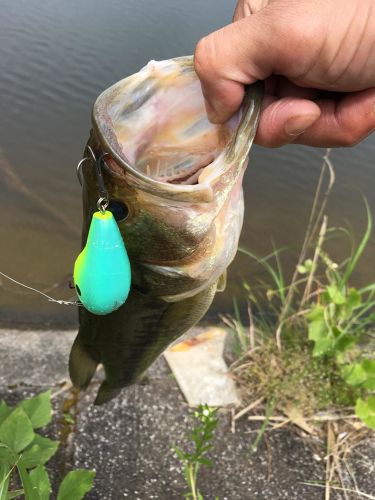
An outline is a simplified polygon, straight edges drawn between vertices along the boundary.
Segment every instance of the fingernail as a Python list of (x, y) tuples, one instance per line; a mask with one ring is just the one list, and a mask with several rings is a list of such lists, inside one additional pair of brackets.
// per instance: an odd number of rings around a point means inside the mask
[(301, 134), (308, 128), (318, 119), (319, 115), (317, 114), (309, 114), (307, 115), (296, 116), (287, 120), (285, 124), (285, 132), (289, 135), (293, 136), (297, 136)]

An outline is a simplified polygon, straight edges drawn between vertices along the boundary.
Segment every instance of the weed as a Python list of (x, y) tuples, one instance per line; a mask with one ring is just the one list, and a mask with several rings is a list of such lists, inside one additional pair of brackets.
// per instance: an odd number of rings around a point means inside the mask
[[(59, 442), (42, 436), (34, 431), (49, 424), (52, 418), (51, 395), (49, 390), (36, 396), (22, 401), (14, 408), (8, 406), (4, 401), (0, 401), (0, 500), (6, 500), (24, 495), (25, 500), (49, 500), (51, 492), (51, 484), (44, 465), (57, 451)], [(92, 487), (94, 475), (93, 471), (78, 469), (67, 474), (60, 485), (56, 500), (80, 500)], [(11, 491), (10, 486), (14, 480), (17, 480), (16, 471), (23, 488)]]
[(194, 415), (198, 423), (191, 433), (190, 436), (194, 444), (194, 448), (193, 453), (185, 452), (175, 445), (173, 445), (173, 449), (184, 466), (184, 472), (185, 478), (189, 491), (185, 494), (185, 498), (191, 498), (194, 500), (203, 500), (203, 497), (198, 488), (197, 481), (198, 471), (202, 465), (212, 467), (212, 461), (206, 457), (207, 453), (212, 447), (212, 441), (218, 421), (216, 414), (217, 410), (206, 405), (200, 405)]
[[(372, 339), (375, 320), (375, 283), (359, 289), (349, 285), (349, 281), (369, 240), (372, 229), (371, 213), (366, 201), (367, 227), (361, 240), (342, 264), (336, 264), (324, 249), (325, 241), (338, 231), (328, 227), (328, 218), (323, 212), (335, 178), (327, 150), (304, 242), (291, 281), (287, 284), (281, 262), (281, 256), (286, 249), (276, 250), (264, 258), (259, 258), (246, 249), (240, 250), (264, 267), (271, 280), (271, 286), (262, 287), (262, 295), (256, 287), (245, 283), (249, 314), (249, 330), (242, 323), (236, 306), (234, 319), (225, 317), (225, 321), (237, 334), (240, 359), (233, 364), (232, 371), (245, 392), (251, 393), (252, 400), (262, 398), (275, 401), (275, 406), (286, 413), (295, 407), (306, 416), (327, 408), (341, 406), (355, 406), (356, 415), (370, 428), (375, 428), (375, 360), (369, 346)], [(329, 175), (328, 186), (323, 194), (324, 174), (328, 171)]]

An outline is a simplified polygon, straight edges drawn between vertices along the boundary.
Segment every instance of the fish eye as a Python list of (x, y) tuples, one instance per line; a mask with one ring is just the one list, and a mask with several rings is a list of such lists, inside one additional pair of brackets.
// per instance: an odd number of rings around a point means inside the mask
[(121, 222), (127, 219), (129, 212), (128, 208), (126, 204), (120, 201), (114, 200), (110, 200), (107, 210), (111, 211), (114, 217), (117, 222)]

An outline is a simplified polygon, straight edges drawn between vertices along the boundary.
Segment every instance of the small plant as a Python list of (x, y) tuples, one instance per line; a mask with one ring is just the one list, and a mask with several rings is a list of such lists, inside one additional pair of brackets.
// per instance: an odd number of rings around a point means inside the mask
[[(52, 491), (50, 481), (44, 465), (57, 451), (59, 442), (42, 436), (34, 431), (49, 424), (52, 418), (51, 393), (47, 391), (36, 396), (22, 401), (14, 408), (8, 406), (4, 401), (0, 401), (0, 500), (7, 500), (22, 496), (27, 500), (48, 500)], [(57, 495), (57, 500), (80, 500), (92, 488), (95, 472), (87, 470), (80, 469), (67, 473), (60, 486)], [(20, 481), (22, 489), (10, 490), (11, 485)]]
[[(368, 427), (375, 429), (375, 359), (370, 347), (375, 321), (375, 283), (359, 289), (349, 285), (349, 279), (370, 235), (371, 227), (371, 216), (368, 210), (368, 226), (366, 232), (351, 258), (339, 265), (333, 262), (320, 245), (313, 259), (307, 259), (298, 266), (295, 283), (285, 285), (282, 279), (282, 271), (278, 258), (271, 274), (276, 285), (275, 289), (267, 287), (265, 294), (268, 307), (267, 312), (255, 296), (255, 292), (247, 285), (249, 307), (257, 308), (260, 312), (251, 318), (250, 335), (246, 335), (248, 329), (241, 323), (237, 308), (234, 319), (224, 318), (225, 322), (236, 332), (244, 363), (239, 363), (234, 370), (238, 380), (251, 389), (253, 397), (275, 397), (277, 405), (282, 411), (291, 406), (299, 406), (306, 415), (334, 406), (354, 406), (356, 414)], [(271, 267), (270, 260), (273, 256), (269, 256), (264, 259), (257, 259), (268, 271)], [(286, 311), (285, 304), (293, 285), (294, 296)], [(257, 350), (253, 347), (255, 334), (257, 338)], [(253, 253), (245, 252), (254, 258)]]
[[(241, 356), (234, 363), (232, 370), (244, 387), (250, 389), (252, 397), (269, 401), (273, 398), (276, 408), (289, 415), (292, 407), (305, 415), (311, 415), (327, 408), (354, 406), (356, 414), (368, 427), (375, 429), (375, 359), (371, 347), (374, 337), (375, 315), (375, 283), (359, 289), (350, 285), (350, 279), (369, 240), (372, 229), (372, 219), (369, 207), (366, 201), (367, 227), (358, 245), (352, 247), (350, 256), (342, 263), (336, 264), (324, 249), (325, 243), (338, 229), (328, 229), (327, 218), (324, 214), (326, 203), (334, 181), (334, 174), (328, 151), (324, 158), (323, 166), (304, 242), (291, 280), (287, 283), (281, 263), (281, 255), (286, 249), (280, 249), (261, 259), (246, 249), (241, 250), (264, 267), (271, 280), (271, 286), (262, 284), (262, 296), (255, 287), (245, 283), (247, 295), (250, 325), (248, 329), (242, 324), (236, 303), (234, 318), (223, 319), (236, 333)], [(323, 178), (327, 167), (329, 171), (328, 187), (322, 197)]]
[(201, 465), (212, 467), (212, 461), (206, 457), (207, 453), (212, 447), (212, 441), (218, 421), (216, 415), (217, 409), (212, 408), (205, 404), (198, 407), (197, 411), (194, 412), (194, 416), (197, 420), (198, 424), (191, 433), (190, 436), (194, 444), (194, 449), (192, 453), (185, 452), (175, 445), (173, 445), (173, 449), (184, 466), (184, 474), (189, 490), (185, 495), (185, 498), (191, 498), (195, 500), (203, 500), (203, 495), (199, 492), (197, 484), (197, 476)]
[[(333, 262), (326, 253), (320, 250), (319, 256), (325, 267), (325, 279), (323, 283), (315, 279), (317, 301), (310, 303), (310, 309), (305, 316), (307, 323), (309, 340), (314, 342), (313, 357), (333, 358), (339, 374), (348, 385), (356, 389), (366, 400), (357, 396), (355, 408), (357, 417), (371, 428), (375, 429), (375, 409), (374, 404), (375, 398), (371, 396), (371, 392), (375, 391), (375, 359), (370, 358), (370, 352), (367, 356), (364, 342), (371, 331), (375, 321), (375, 283), (361, 289), (350, 287), (348, 281), (370, 237), (372, 226), (371, 214), (366, 203), (368, 224), (366, 232), (353, 254), (344, 265), (340, 266)], [(310, 277), (314, 274), (316, 270), (310, 269)]]

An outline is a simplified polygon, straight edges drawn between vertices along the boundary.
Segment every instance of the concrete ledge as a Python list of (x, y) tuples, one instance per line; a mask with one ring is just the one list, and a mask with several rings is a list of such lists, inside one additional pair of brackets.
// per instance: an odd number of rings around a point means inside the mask
[(10, 386), (22, 384), (44, 387), (50, 387), (63, 379), (68, 377), (67, 365), (70, 349), (73, 341), (77, 333), (76, 331), (32, 331), (0, 330), (0, 386)]

